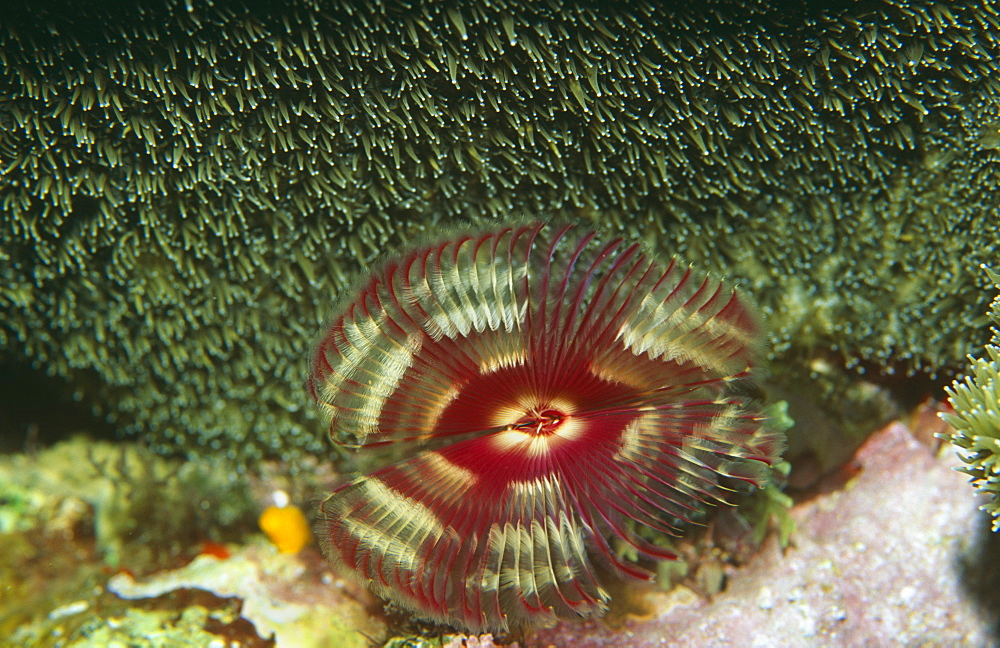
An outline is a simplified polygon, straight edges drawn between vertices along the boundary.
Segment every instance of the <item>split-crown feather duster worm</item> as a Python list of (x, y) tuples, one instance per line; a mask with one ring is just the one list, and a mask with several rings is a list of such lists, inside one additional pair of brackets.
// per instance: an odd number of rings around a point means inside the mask
[(459, 236), (414, 250), (383, 265), (342, 309), (318, 343), (309, 380), (312, 393), (331, 419), (331, 435), (339, 442), (366, 447), (409, 442), (419, 449), (411, 457), (344, 484), (322, 504), (321, 540), (328, 555), (369, 579), (372, 590), (423, 617), (474, 631), (511, 629), (604, 613), (610, 596), (602, 581), (606, 576), (648, 578), (648, 572), (622, 555), (623, 545), (644, 558), (669, 559), (675, 556), (636, 535), (636, 523), (670, 534), (702, 504), (723, 501), (729, 486), (740, 481), (760, 486), (782, 443), (734, 386), (749, 376), (765, 340), (752, 309), (733, 290), (674, 261), (662, 266), (639, 247), (572, 228), (533, 224)]

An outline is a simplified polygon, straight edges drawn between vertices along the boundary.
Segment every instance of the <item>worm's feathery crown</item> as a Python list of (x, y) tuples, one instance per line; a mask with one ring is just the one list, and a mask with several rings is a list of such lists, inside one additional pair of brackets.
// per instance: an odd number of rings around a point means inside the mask
[(644, 579), (648, 572), (619, 556), (610, 543), (616, 539), (648, 558), (675, 557), (633, 534), (627, 519), (670, 533), (701, 503), (723, 501), (725, 479), (760, 484), (781, 445), (730, 386), (754, 365), (764, 339), (752, 310), (730, 289), (673, 261), (664, 268), (635, 245), (597, 241), (596, 234), (536, 224), (460, 237), (409, 253), (376, 273), (321, 337), (313, 362), (310, 389), (331, 418), (331, 433), (338, 442), (370, 446), (410, 441), (430, 444), (414, 457), (343, 485), (324, 502), (320, 534), (328, 554), (370, 579), (373, 590), (422, 616), (473, 630), (500, 630), (604, 612), (608, 598), (598, 575), (601, 570)]

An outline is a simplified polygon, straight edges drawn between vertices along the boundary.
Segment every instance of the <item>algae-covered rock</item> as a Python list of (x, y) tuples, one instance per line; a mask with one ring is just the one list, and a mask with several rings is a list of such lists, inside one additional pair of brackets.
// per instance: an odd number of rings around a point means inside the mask
[(194, 606), (178, 613), (163, 611), (129, 610), (122, 616), (99, 621), (82, 636), (65, 644), (69, 648), (225, 648), (225, 639), (204, 629), (209, 613), (204, 607)]
[(369, 616), (361, 600), (363, 595), (325, 569), (317, 553), (283, 554), (269, 546), (251, 545), (224, 559), (201, 555), (185, 567), (137, 580), (128, 574), (118, 574), (109, 581), (108, 588), (123, 598), (134, 599), (157, 597), (179, 589), (201, 589), (223, 598), (236, 597), (242, 599), (241, 616), (253, 624), (261, 638), (273, 638), (279, 648), (322, 648), (327, 646), (366, 648), (386, 633), (382, 622)]
[[(274, 490), (284, 481), (267, 465), (250, 475), (214, 458), (188, 462), (159, 456), (133, 442), (114, 444), (78, 436), (48, 448), (20, 454), (0, 454), (0, 647), (53, 648), (72, 646), (210, 646), (217, 648), (239, 644), (251, 648), (268, 645), (238, 613), (239, 605), (205, 593), (184, 590), (154, 601), (138, 603), (121, 599), (107, 590), (108, 577), (117, 572), (141, 575), (187, 563), (195, 556), (238, 554), (241, 541), (263, 542), (254, 523), (266, 493)], [(281, 572), (307, 589), (327, 587), (318, 581), (326, 571), (315, 551), (309, 566), (314, 576), (303, 578), (295, 570)], [(258, 550), (265, 554), (275, 551), (268, 546)]]
[(79, 436), (37, 453), (14, 455), (0, 463), (0, 533), (35, 530), (51, 533), (71, 529), (80, 522), (93, 527), (97, 547), (108, 564), (116, 566), (124, 562), (133, 565), (157, 562), (159, 557), (175, 555), (205, 540), (223, 540), (252, 525), (257, 511), (246, 479), (235, 473), (229, 464), (207, 458), (197, 462), (182, 462), (161, 457), (138, 445), (97, 442)]

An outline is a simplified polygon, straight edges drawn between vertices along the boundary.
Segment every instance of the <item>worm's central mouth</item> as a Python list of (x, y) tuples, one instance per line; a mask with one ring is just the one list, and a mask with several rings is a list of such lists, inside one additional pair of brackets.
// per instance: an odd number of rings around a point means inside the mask
[(567, 414), (561, 411), (548, 406), (532, 408), (512, 425), (513, 429), (532, 436), (548, 436), (557, 432), (559, 428), (567, 418)]

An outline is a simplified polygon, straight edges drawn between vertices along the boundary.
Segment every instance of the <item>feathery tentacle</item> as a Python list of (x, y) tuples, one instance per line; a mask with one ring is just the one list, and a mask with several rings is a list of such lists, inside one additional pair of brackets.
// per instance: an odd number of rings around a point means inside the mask
[(598, 574), (607, 571), (640, 578), (648, 573), (618, 555), (608, 540), (616, 538), (650, 559), (672, 558), (672, 554), (639, 538), (629, 526), (635, 522), (670, 534), (700, 505), (726, 501), (728, 479), (760, 485), (781, 447), (748, 402), (731, 388), (752, 370), (764, 339), (752, 309), (723, 284), (672, 261), (663, 267), (637, 247), (617, 240), (602, 243), (595, 234), (537, 224), (460, 237), (411, 252), (373, 274), (319, 342), (310, 379), (310, 390), (329, 415), (334, 440), (360, 446), (418, 442), (418, 454), (343, 485), (324, 502), (321, 534), (327, 553), (370, 580), (373, 590), (424, 617), (476, 631), (499, 630), (603, 613), (610, 598)]

